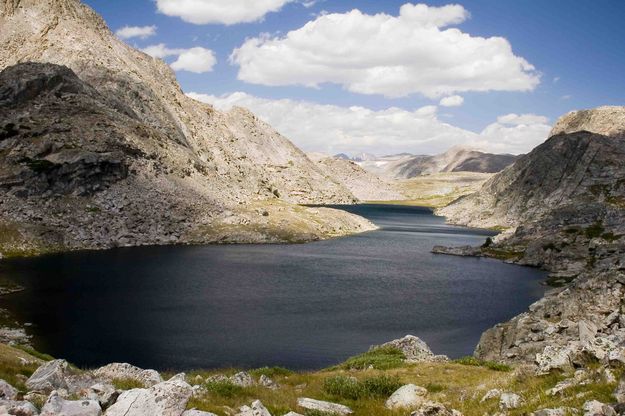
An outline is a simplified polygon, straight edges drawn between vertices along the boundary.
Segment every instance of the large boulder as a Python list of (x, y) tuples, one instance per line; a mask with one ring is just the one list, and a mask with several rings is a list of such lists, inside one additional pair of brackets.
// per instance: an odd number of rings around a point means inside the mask
[(239, 372), (233, 376), (229, 379), (232, 384), (242, 387), (250, 387), (254, 385), (255, 383), (252, 377), (246, 372)]
[(583, 407), (584, 416), (616, 416), (615, 410), (610, 406), (606, 404), (600, 402), (596, 400), (592, 400), (585, 403)]
[(424, 402), (427, 391), (425, 388), (417, 386), (413, 384), (408, 384), (401, 387), (392, 394), (386, 402), (385, 405), (388, 409), (396, 409), (417, 408), (420, 404)]
[(515, 393), (506, 392), (501, 394), (500, 399), (499, 405), (501, 410), (506, 411), (516, 409), (522, 406), (524, 402), (523, 398), (519, 395)]
[(121, 379), (128, 379), (137, 381), (147, 387), (150, 387), (162, 382), (163, 380), (159, 373), (154, 370), (145, 370), (127, 363), (112, 363), (94, 371), (94, 375), (110, 380)]
[(446, 361), (448, 357), (440, 355), (435, 355), (424, 341), (417, 337), (412, 335), (406, 335), (405, 337), (388, 342), (379, 346), (375, 346), (371, 347), (371, 350), (383, 347), (393, 347), (399, 349), (404, 355), (407, 362), (442, 361)]
[(299, 406), (305, 409), (310, 410), (332, 414), (343, 415), (348, 415), (354, 413), (349, 407), (342, 405), (334, 403), (323, 401), (307, 398), (298, 398), (297, 402)]
[(124, 392), (119, 397), (116, 403), (109, 408), (104, 415), (109, 416), (180, 416), (185, 410), (188, 402), (192, 395), (192, 387), (180, 377), (175, 377), (167, 381), (157, 384), (147, 389), (135, 389)]
[(41, 416), (102, 416), (102, 411), (98, 402), (94, 400), (82, 400), (74, 401), (66, 400), (59, 396), (55, 390), (49, 397), (42, 409)]
[(66, 360), (54, 360), (45, 363), (36, 370), (26, 382), (26, 387), (32, 391), (37, 391), (50, 392), (57, 389), (65, 389), (68, 387), (66, 379), (69, 365)]

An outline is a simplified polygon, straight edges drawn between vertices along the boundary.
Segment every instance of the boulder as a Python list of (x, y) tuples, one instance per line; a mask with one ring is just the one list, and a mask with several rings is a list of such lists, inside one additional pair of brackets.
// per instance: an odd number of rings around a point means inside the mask
[(259, 400), (255, 400), (250, 406), (245, 406), (241, 407), (240, 412), (235, 416), (272, 416), (271, 414)]
[(480, 401), (481, 403), (492, 399), (498, 398), (501, 396), (502, 392), (501, 390), (497, 389), (491, 389), (484, 395)]
[(418, 409), (410, 414), (412, 416), (463, 416), (460, 412), (454, 409), (450, 409), (444, 405), (437, 402), (427, 401), (422, 404)]
[(0, 400), (0, 415), (8, 415), (31, 416), (35, 416), (39, 414), (38, 409), (31, 403), (27, 401)]
[(286, 414), (282, 416), (304, 416), (300, 414), (292, 411), (291, 411)]
[(182, 412), (182, 416), (218, 416), (215, 414), (210, 412), (206, 412), (193, 409), (192, 410), (188, 410), (183, 413)]
[(111, 363), (94, 371), (94, 375), (110, 380), (119, 379), (128, 379), (137, 381), (147, 387), (150, 387), (162, 382), (163, 380), (159, 373), (154, 370), (145, 370), (127, 363)]
[(521, 396), (515, 393), (506, 392), (501, 394), (499, 403), (500, 409), (505, 411), (519, 408), (523, 405), (524, 401)]
[(188, 402), (192, 394), (192, 388), (189, 384), (177, 377), (173, 377), (172, 379), (155, 385), (147, 389), (135, 389), (123, 392), (116, 401), (105, 413), (106, 416), (180, 416), (185, 410)]
[(535, 361), (538, 367), (538, 374), (547, 374), (555, 369), (560, 370), (564, 370), (572, 368), (572, 362), (574, 351), (577, 347), (572, 345), (565, 347), (561, 347), (549, 345), (544, 348), (542, 353), (537, 353)]
[(38, 368), (26, 382), (26, 386), (29, 390), (34, 391), (50, 392), (57, 389), (67, 389), (67, 384), (66, 377), (68, 373), (68, 363), (64, 360), (54, 360), (45, 363)]
[(250, 387), (254, 385), (255, 384), (253, 378), (246, 372), (239, 372), (233, 376), (229, 379), (232, 384), (242, 387)]
[(278, 384), (274, 382), (271, 378), (263, 374), (263, 375), (260, 376), (259, 380), (259, 384), (265, 387), (270, 389), (275, 390), (279, 388)]
[(576, 380), (572, 379), (567, 379), (557, 383), (553, 388), (547, 390), (546, 393), (547, 395), (554, 396), (561, 394), (564, 391), (576, 385), (577, 385)]
[(417, 337), (412, 335), (406, 335), (405, 337), (388, 342), (379, 346), (375, 346), (371, 347), (371, 350), (382, 347), (394, 347), (400, 350), (404, 355), (407, 362), (419, 362), (446, 361), (448, 357), (439, 355), (434, 355), (427, 344), (424, 341)]
[(425, 388), (417, 386), (413, 384), (408, 384), (401, 387), (392, 394), (386, 402), (385, 405), (388, 409), (416, 408), (425, 401), (425, 396), (427, 395), (427, 391)]
[(15, 400), (17, 396), (18, 392), (17, 389), (16, 389), (5, 381), (0, 379), (0, 400)]
[(118, 397), (119, 397), (120, 393), (113, 385), (106, 383), (97, 383), (85, 391), (84, 396), (89, 399), (97, 401), (104, 410), (114, 404)]
[(584, 416), (616, 416), (616, 412), (612, 407), (608, 405), (595, 400), (593, 400), (585, 403), (583, 407)]
[(102, 416), (102, 411), (98, 402), (94, 400), (80, 400), (74, 401), (66, 400), (59, 396), (55, 390), (51, 394), (44, 405), (41, 412), (41, 416)]
[(344, 415), (348, 415), (354, 413), (349, 407), (342, 405), (329, 402), (323, 401), (307, 398), (298, 398), (297, 402), (299, 406), (305, 409), (333, 414)]

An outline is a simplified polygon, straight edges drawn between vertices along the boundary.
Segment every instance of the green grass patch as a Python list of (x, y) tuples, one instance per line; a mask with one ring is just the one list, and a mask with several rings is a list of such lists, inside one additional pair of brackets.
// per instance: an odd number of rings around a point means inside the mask
[(236, 385), (229, 381), (225, 380), (219, 381), (208, 382), (203, 385), (209, 392), (224, 398), (232, 398), (240, 396), (246, 391), (243, 387)]
[(504, 372), (508, 372), (513, 369), (508, 365), (491, 361), (486, 361), (480, 360), (472, 356), (467, 356), (452, 361), (458, 364), (464, 365), (484, 367), (494, 371)]
[(119, 378), (117, 379), (113, 379), (111, 383), (112, 383), (115, 388), (121, 390), (130, 390), (138, 388), (145, 388), (145, 385), (139, 381), (135, 379), (127, 378)]
[(13, 347), (15, 348), (25, 352), (30, 355), (40, 359), (44, 361), (51, 361), (55, 358), (50, 355), (37, 351), (32, 348), (28, 346), (22, 345), (18, 345)]
[(256, 369), (249, 371), (249, 372), (253, 377), (257, 378), (263, 375), (270, 378), (280, 377), (284, 377), (289, 376), (294, 374), (293, 371), (286, 368), (280, 367), (264, 367)]
[(390, 347), (381, 347), (373, 349), (363, 354), (352, 357), (348, 359), (343, 363), (338, 366), (338, 368), (347, 369), (363, 370), (371, 367), (375, 369), (382, 370), (396, 368), (400, 367), (404, 364), (405, 356), (399, 348), (388, 346)]
[(323, 387), (323, 391), (333, 397), (338, 398), (352, 400), (357, 400), (365, 398), (385, 398), (389, 396), (402, 386), (398, 377), (394, 377), (383, 375), (373, 377), (360, 381), (354, 377), (338, 376), (329, 377), (324, 380)]

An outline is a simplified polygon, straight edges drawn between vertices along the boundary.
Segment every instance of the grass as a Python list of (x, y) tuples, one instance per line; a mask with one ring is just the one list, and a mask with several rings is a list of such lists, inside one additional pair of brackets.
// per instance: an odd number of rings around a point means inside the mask
[(332, 397), (340, 399), (356, 400), (366, 398), (387, 398), (403, 385), (397, 376), (394, 377), (385, 375), (381, 375), (367, 378), (361, 381), (354, 377), (349, 377), (340, 375), (326, 378), (323, 384), (323, 391)]
[(604, 229), (603, 225), (601, 221), (597, 221), (592, 225), (588, 227), (584, 230), (586, 237), (590, 239), (599, 237), (604, 233)]
[(139, 381), (135, 379), (127, 378), (119, 378), (117, 379), (113, 379), (111, 382), (116, 389), (123, 390), (130, 390), (138, 388), (145, 388), (145, 385)]
[[(349, 406), (354, 412), (354, 416), (406, 416), (406, 412), (388, 410), (383, 406), (386, 400), (399, 386), (410, 383), (424, 387), (428, 390), (427, 399), (442, 403), (461, 412), (466, 416), (480, 416), (499, 412), (499, 404), (497, 398), (481, 403), (481, 399), (488, 390), (495, 389), (520, 394), (526, 401), (521, 408), (508, 411), (509, 416), (521, 416), (543, 408), (568, 407), (580, 409), (587, 400), (611, 401), (615, 384), (606, 383), (601, 374), (599, 365), (591, 363), (586, 368), (595, 372), (587, 384), (574, 386), (557, 396), (546, 395), (546, 391), (564, 379), (572, 377), (572, 373), (555, 373), (544, 376), (536, 376), (533, 371), (506, 366), (469, 357), (465, 357), (451, 362), (420, 363), (412, 364), (406, 363), (383, 370), (377, 369), (351, 369), (344, 364), (328, 369), (312, 372), (295, 372), (279, 367), (262, 368), (248, 371), (256, 378), (263, 374), (272, 377), (281, 387), (275, 391), (258, 385), (244, 388), (225, 382), (205, 383), (204, 393), (195, 394), (187, 405), (189, 409), (194, 408), (224, 416), (236, 413), (236, 409), (259, 399), (273, 415), (280, 416), (292, 410), (302, 414), (318, 416), (323, 414), (316, 412), (306, 412), (297, 406), (297, 399), (303, 397), (329, 401)], [(24, 392), (24, 380), (42, 363), (37, 357), (22, 350), (0, 344), (0, 376)], [(372, 362), (384, 357), (398, 357), (397, 351), (382, 348), (354, 357)], [(190, 372), (188, 378), (192, 383), (197, 376), (204, 378), (217, 374), (230, 375), (236, 373), (237, 369)], [(139, 387), (136, 381), (115, 380), (114, 385), (122, 390)], [(617, 380), (621, 377), (623, 370), (618, 368), (612, 370)]]
[(494, 371), (507, 372), (511, 371), (513, 368), (507, 365), (491, 361), (486, 361), (480, 360), (472, 356), (467, 356), (454, 360), (454, 364), (455, 363), (462, 365), (473, 366), (479, 366), (487, 368)]
[(338, 366), (337, 368), (357, 370), (362, 370), (370, 368), (381, 370), (396, 368), (404, 365), (405, 355), (397, 348), (389, 346), (390, 347), (379, 347), (362, 354), (349, 358), (343, 363)]

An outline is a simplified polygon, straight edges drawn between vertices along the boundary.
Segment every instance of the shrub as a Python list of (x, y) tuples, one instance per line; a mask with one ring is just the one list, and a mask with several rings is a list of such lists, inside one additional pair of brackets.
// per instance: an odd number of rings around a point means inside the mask
[(394, 393), (398, 389), (402, 386), (402, 384), (397, 376), (393, 377), (384, 375), (370, 378), (364, 380), (363, 384), (368, 396), (373, 397), (387, 397)]
[(592, 225), (586, 228), (585, 231), (585, 235), (590, 239), (600, 237), (604, 231), (604, 229), (601, 221), (597, 221)]
[(425, 387), (429, 393), (437, 393), (442, 391), (446, 389), (446, 386), (440, 384), (432, 383), (428, 383)]

